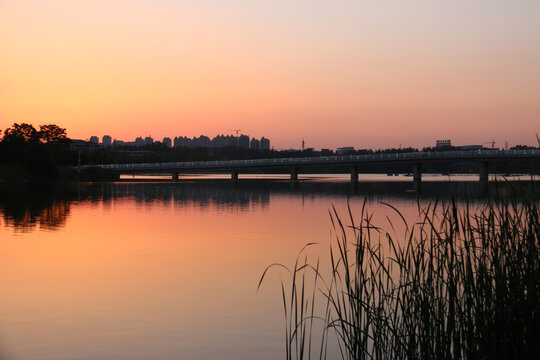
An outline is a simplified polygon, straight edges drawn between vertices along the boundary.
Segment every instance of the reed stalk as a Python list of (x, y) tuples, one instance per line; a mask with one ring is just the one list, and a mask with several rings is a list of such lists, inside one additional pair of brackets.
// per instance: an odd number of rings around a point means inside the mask
[[(455, 201), (437, 202), (419, 210), (419, 221), (409, 225), (398, 210), (388, 204), (401, 218), (403, 231), (398, 237), (390, 221), (390, 232), (374, 224), (364, 202), (357, 221), (349, 208), (348, 220), (345, 224), (335, 208), (329, 213), (336, 238), (330, 249), (330, 272), (323, 275), (319, 260), (311, 264), (303, 249), (290, 272), (290, 284), (281, 283), (286, 325), (286, 359), (327, 359), (328, 337), (336, 335), (341, 359), (540, 359), (540, 216), (538, 202), (532, 194), (519, 201), (514, 197), (499, 198), (473, 209), (469, 204), (458, 206)], [(316, 328), (323, 328), (317, 336), (321, 343), (316, 345), (312, 340)], [(263, 273), (259, 285), (263, 282), (267, 272), (273, 265)], [(321, 322), (324, 326), (314, 327), (314, 322)]]

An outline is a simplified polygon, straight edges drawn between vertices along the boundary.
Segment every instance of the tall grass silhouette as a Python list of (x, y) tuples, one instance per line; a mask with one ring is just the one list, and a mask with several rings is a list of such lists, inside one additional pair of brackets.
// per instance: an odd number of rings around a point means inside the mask
[(419, 210), (419, 221), (408, 225), (402, 214), (390, 204), (385, 204), (395, 211), (404, 229), (399, 237), (395, 235), (394, 224), (389, 221), (390, 232), (373, 223), (365, 201), (357, 221), (350, 210), (345, 224), (334, 207), (330, 214), (336, 238), (330, 249), (330, 270), (322, 272), (320, 261), (310, 262), (303, 248), (292, 269), (280, 264), (270, 265), (261, 276), (259, 287), (274, 266), (285, 267), (290, 275), (289, 282), (282, 282), (281, 286), (286, 329), (286, 359), (327, 359), (328, 337), (336, 335), (341, 359), (540, 359), (540, 231), (538, 200), (534, 196), (525, 195), (518, 202), (515, 197), (497, 198), (474, 208), (467, 204), (458, 206), (455, 201), (437, 202)]

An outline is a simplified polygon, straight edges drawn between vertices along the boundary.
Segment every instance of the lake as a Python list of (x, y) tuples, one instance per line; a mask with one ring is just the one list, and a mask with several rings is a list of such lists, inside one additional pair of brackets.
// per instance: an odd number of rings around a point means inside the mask
[(104, 183), (41, 185), (0, 185), (0, 359), (18, 360), (73, 359), (284, 359), (284, 328), (280, 280), (286, 280), (286, 272), (278, 269), (271, 271), (259, 290), (257, 286), (264, 270), (272, 263), (293, 264), (299, 251), (309, 242), (319, 243), (309, 248), (309, 256), (324, 262), (334, 237), (329, 212), (334, 207), (343, 218), (348, 217), (348, 205), (354, 215), (359, 213), (365, 201), (376, 222), (388, 228), (388, 218), (396, 227), (393, 231), (399, 233), (399, 216), (387, 203), (398, 209), (410, 223), (416, 220), (419, 208), (437, 199), (455, 195), (459, 203), (481, 204), (484, 200), (474, 177), (425, 177), (421, 195), (415, 194), (410, 178), (362, 175), (359, 183), (351, 184), (345, 176), (309, 175), (294, 183), (276, 175), (273, 179), (245, 178), (234, 184), (227, 180), (202, 177), (185, 178), (178, 182), (145, 180)]

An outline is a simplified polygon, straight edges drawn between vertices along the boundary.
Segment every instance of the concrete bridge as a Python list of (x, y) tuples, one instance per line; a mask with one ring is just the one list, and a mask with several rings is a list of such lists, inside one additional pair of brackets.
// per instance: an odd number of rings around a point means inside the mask
[(290, 180), (297, 180), (299, 171), (322, 166), (330, 169), (334, 167), (346, 167), (350, 168), (352, 182), (358, 180), (358, 174), (362, 167), (372, 164), (383, 164), (390, 172), (397, 163), (409, 167), (416, 185), (420, 185), (422, 174), (422, 165), (427, 163), (442, 162), (469, 162), (478, 164), (478, 171), (481, 183), (487, 183), (491, 163), (503, 161), (526, 161), (532, 163), (540, 169), (540, 150), (492, 150), (451, 151), (439, 152), (420, 152), (404, 153), (357, 155), (332, 156), (243, 160), (215, 161), (181, 162), (96, 165), (119, 174), (133, 174), (155, 175), (171, 174), (173, 180), (177, 180), (180, 173), (229, 173), (233, 181), (237, 181), (239, 172), (284, 170), (290, 173)]

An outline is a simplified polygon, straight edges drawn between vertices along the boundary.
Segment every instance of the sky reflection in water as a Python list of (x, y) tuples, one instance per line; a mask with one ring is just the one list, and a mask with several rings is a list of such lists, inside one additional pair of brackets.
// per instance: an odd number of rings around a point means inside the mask
[[(353, 185), (346, 181), (305, 181), (295, 184), (282, 180), (267, 181), (245, 180), (236, 185), (226, 181), (198, 181), (175, 183), (128, 182), (44, 187), (12, 186), (1, 188), (0, 217), (0, 358), (13, 359), (230, 359), (274, 359), (283, 357), (283, 316), (280, 306), (279, 271), (272, 275), (258, 293), (255, 288), (266, 265), (277, 262), (291, 265), (299, 251), (307, 242), (319, 242), (308, 254), (323, 261), (333, 237), (328, 211), (333, 205), (345, 217), (348, 201), (354, 213), (359, 213), (365, 197), (378, 222), (386, 223), (386, 215), (397, 222), (397, 214), (380, 202), (388, 202), (397, 207), (412, 223), (418, 214), (417, 199), (410, 182), (363, 182)], [(457, 193), (461, 199), (481, 197), (475, 182), (433, 183), (425, 182), (419, 203), (426, 204), (440, 193)]]

